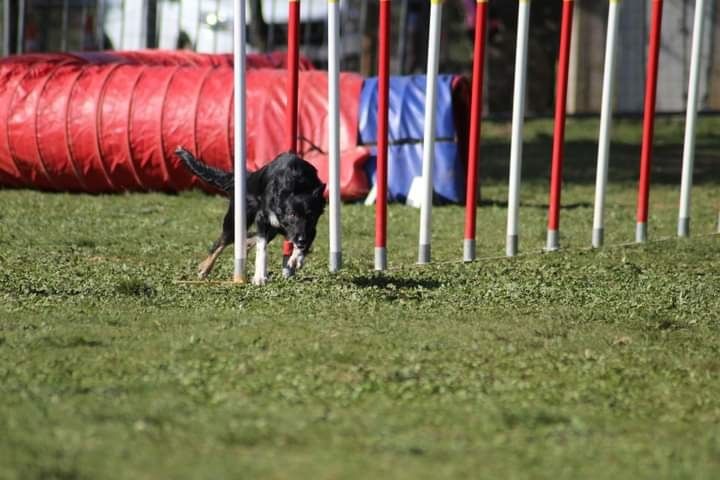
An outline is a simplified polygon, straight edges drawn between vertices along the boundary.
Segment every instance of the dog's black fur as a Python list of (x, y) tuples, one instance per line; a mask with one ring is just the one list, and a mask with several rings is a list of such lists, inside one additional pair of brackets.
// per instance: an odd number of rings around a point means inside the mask
[[(292, 242), (295, 250), (289, 266), (291, 273), (302, 265), (305, 255), (309, 252), (316, 235), (316, 225), (324, 210), (325, 204), (324, 196), (325, 186), (318, 177), (317, 171), (313, 166), (296, 154), (292, 153), (284, 153), (279, 155), (269, 164), (247, 176), (247, 228), (256, 225), (256, 241), (258, 248), (256, 255), (262, 255), (262, 259), (256, 259), (256, 271), (252, 283), (263, 284), (267, 280), (266, 269), (260, 262), (266, 262), (265, 251), (259, 251), (279, 233)], [(224, 248), (234, 242), (234, 174), (204, 164), (182, 147), (177, 147), (176, 153), (190, 171), (203, 180), (219, 189), (230, 197), (230, 204), (223, 221), (221, 234), (210, 250), (210, 256), (199, 266), (199, 274), (203, 279), (209, 274), (215, 261)]]

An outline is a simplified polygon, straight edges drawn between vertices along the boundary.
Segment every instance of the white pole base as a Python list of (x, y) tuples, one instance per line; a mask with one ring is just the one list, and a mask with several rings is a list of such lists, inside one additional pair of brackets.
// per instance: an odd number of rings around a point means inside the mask
[(559, 250), (560, 246), (559, 241), (559, 230), (547, 230), (547, 239), (546, 252), (553, 252)]
[(603, 246), (604, 242), (604, 228), (595, 228), (594, 230), (593, 228), (592, 239), (592, 247), (595, 248), (599, 248)]
[(330, 252), (329, 257), (329, 270), (331, 273), (335, 273), (339, 271), (342, 267), (342, 252)]
[(645, 223), (637, 223), (636, 226), (636, 243), (645, 243), (647, 240), (647, 224)]
[(476, 256), (476, 239), (464, 239), (463, 254), (463, 262), (471, 262), (475, 260)]
[(718, 214), (717, 229), (717, 233), (720, 233), (720, 213)]
[(430, 263), (431, 259), (431, 244), (419, 245), (418, 261), (417, 263), (422, 265)]
[(246, 259), (243, 258), (239, 259), (235, 258), (234, 268), (233, 283), (247, 283), (246, 268)]
[(375, 258), (374, 267), (376, 271), (383, 271), (387, 269), (387, 252), (386, 247), (375, 247)]
[(519, 238), (518, 235), (508, 235), (506, 245), (506, 256), (511, 257), (517, 255), (518, 251)]
[(679, 218), (678, 223), (678, 236), (681, 237), (689, 237), (690, 235), (690, 218)]

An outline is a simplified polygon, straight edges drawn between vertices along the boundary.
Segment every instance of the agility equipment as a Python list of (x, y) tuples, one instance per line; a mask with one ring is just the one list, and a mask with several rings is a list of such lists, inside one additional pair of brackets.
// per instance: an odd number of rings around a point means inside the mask
[(560, 42), (556, 84), (556, 104), (555, 109), (550, 191), (546, 251), (555, 251), (560, 247), (559, 238), (560, 207), (561, 203), (562, 172), (564, 157), (564, 148), (568, 81), (574, 0), (564, 0), (562, 13)]
[(428, 264), (431, 260), (431, 216), (433, 196), (433, 166), (434, 154), (436, 101), (441, 25), (443, 0), (431, 0), (429, 41), (427, 67), (427, 79), (426, 93), (427, 99), (425, 110), (422, 176), (422, 198), (420, 218), (420, 227), (418, 253), (418, 264)]
[[(425, 126), (423, 112), (427, 102), (425, 75), (391, 76), (389, 80), (389, 104), (387, 109), (388, 119), (387, 198), (391, 201), (413, 204), (417, 198), (411, 198), (411, 188), (417, 186), (422, 174)], [(469, 106), (470, 100), (470, 86), (467, 77), (452, 75), (438, 75), (437, 81), (433, 170), (434, 203), (464, 203), (466, 180), (464, 173), (466, 169)], [(371, 156), (365, 166), (368, 179), (377, 192), (377, 164), (379, 105), (379, 78), (373, 77), (365, 80), (360, 98), (359, 127), (360, 144), (370, 148)]]
[(328, 185), (329, 207), (329, 270), (336, 273), (342, 266), (341, 231), (340, 170), (340, 103), (339, 99), (340, 59), (339, 53), (340, 33), (339, 5), (337, 0), (328, 0), (328, 81), (329, 85), (328, 104), (328, 119), (329, 143), (330, 148), (329, 155), (329, 180)]
[[(287, 150), (297, 154), (298, 134), (298, 68), (299, 44), (299, 30), (300, 0), (288, 0), (288, 13), (287, 36), (288, 47), (287, 54), (287, 72), (288, 76), (286, 114)], [(282, 265), (284, 275), (289, 276), (290, 272), (287, 268), (287, 263), (292, 253), (293, 247), (291, 242), (285, 239), (283, 243), (283, 256)]]
[(523, 140), (522, 139), (524, 123), (525, 109), (527, 62), (530, 4), (530, 0), (520, 0), (517, 33), (517, 40), (513, 102), (512, 132), (509, 183), (506, 252), (506, 256), (514, 256), (518, 253), (519, 233), (519, 193), (521, 178), (521, 169)]
[(475, 260), (476, 255), (476, 223), (478, 170), (483, 101), (483, 88), (487, 22), (488, 0), (477, 0), (476, 4), (472, 83), (468, 156), (467, 164), (466, 209), (463, 254), (463, 260), (467, 262)]
[(233, 58), (234, 72), (234, 139), (234, 240), (234, 283), (246, 283), (246, 264), (247, 250), (246, 246), (247, 232), (246, 220), (247, 216), (246, 191), (246, 117), (246, 71), (245, 67), (246, 49), (245, 18), (245, 0), (234, 0), (234, 20), (233, 24), (234, 44)]
[(686, 125), (684, 139), (683, 161), (678, 226), (678, 236), (685, 237), (690, 236), (690, 223), (691, 191), (693, 176), (695, 153), (696, 125), (698, 105), (701, 58), (705, 19), (705, 0), (696, 0), (695, 6), (690, 69), (686, 116)]
[(596, 175), (596, 184), (594, 202), (594, 212), (592, 238), (592, 246), (597, 249), (604, 244), (604, 215), (606, 191), (608, 179), (610, 141), (612, 125), (612, 115), (615, 85), (615, 76), (619, 19), (618, 13), (620, 0), (610, 0), (609, 7), (604, 67), (600, 125), (598, 145), (598, 153)]
[(379, 34), (378, 77), (377, 91), (378, 99), (377, 122), (377, 161), (376, 182), (375, 252), (374, 259), (375, 270), (382, 271), (387, 268), (387, 206), (388, 138), (388, 114), (389, 108), (388, 104), (390, 76), (389, 71), (389, 54), (390, 32), (391, 6), (390, 0), (381, 0), (379, 15)]
[[(93, 193), (132, 191), (156, 191), (175, 192), (191, 188), (209, 188), (189, 174), (174, 154), (175, 146), (182, 145), (208, 164), (228, 171), (233, 169), (233, 69), (226, 65), (189, 65), (184, 61), (141, 63), (121, 57), (115, 64), (101, 55), (95, 61), (75, 55), (43, 54), (10, 57), (0, 60), (0, 183), (11, 187)], [(287, 149), (282, 111), (286, 103), (286, 76), (284, 71), (248, 68), (246, 84), (247, 100), (247, 169), (253, 172)], [(370, 150), (358, 144), (358, 105), (363, 79), (356, 74), (341, 74), (340, 86), (344, 93), (340, 106), (341, 195), (347, 200), (363, 198), (369, 189), (363, 167)], [(305, 138), (302, 150), (305, 158), (316, 167), (323, 181), (328, 182), (328, 132), (324, 121), (327, 104), (327, 76), (322, 71), (302, 71), (298, 89), (305, 100), (299, 110), (299, 124)]]
[(640, 171), (637, 201), (637, 214), (636, 233), (635, 242), (640, 243), (647, 241), (648, 229), (649, 194), (655, 114), (657, 90), (657, 85), (663, 4), (663, 0), (653, 0), (650, 39), (648, 50), (648, 60), (646, 74), (644, 114)]

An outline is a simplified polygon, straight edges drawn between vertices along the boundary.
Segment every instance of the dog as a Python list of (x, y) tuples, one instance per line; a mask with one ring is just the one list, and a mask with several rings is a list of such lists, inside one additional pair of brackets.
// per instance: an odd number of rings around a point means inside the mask
[[(295, 153), (287, 152), (279, 155), (271, 162), (257, 171), (248, 174), (246, 195), (247, 215), (247, 229), (256, 224), (255, 238), (249, 238), (247, 247), (256, 246), (255, 271), (251, 282), (255, 285), (263, 285), (268, 281), (267, 260), (267, 246), (279, 233), (292, 242), (294, 249), (282, 274), (287, 278), (302, 267), (315, 239), (317, 223), (325, 208), (324, 192), (326, 185), (319, 179), (316, 168)], [(223, 221), (220, 237), (212, 246), (208, 257), (198, 266), (198, 276), (204, 280), (209, 275), (217, 259), (225, 248), (234, 242), (234, 177), (232, 172), (228, 172), (206, 165), (181, 146), (176, 148), (176, 154), (193, 174), (228, 195), (230, 199), (229, 207)]]

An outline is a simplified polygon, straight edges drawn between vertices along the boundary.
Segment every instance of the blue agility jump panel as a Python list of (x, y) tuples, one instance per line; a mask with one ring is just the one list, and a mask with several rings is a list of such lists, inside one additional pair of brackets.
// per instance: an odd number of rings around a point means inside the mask
[[(426, 77), (422, 75), (409, 76), (393, 76), (390, 80), (388, 129), (389, 133), (388, 170), (388, 193), (390, 201), (405, 201), (413, 178), (421, 176)], [(460, 151), (453, 107), (453, 89), (454, 75), (440, 75), (438, 81), (434, 170), (434, 191), (442, 200), (456, 203), (464, 200), (465, 166), (460, 157)], [(371, 185), (375, 184), (377, 128), (378, 80), (376, 76), (364, 81), (361, 94), (359, 110), (359, 130), (360, 142), (370, 148), (372, 156), (365, 165)]]

